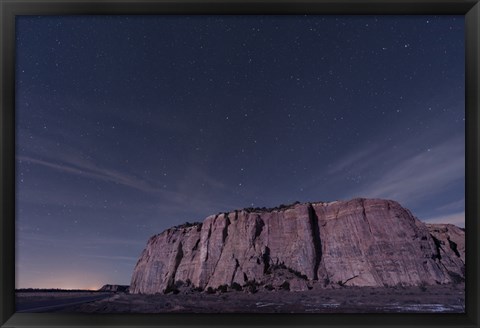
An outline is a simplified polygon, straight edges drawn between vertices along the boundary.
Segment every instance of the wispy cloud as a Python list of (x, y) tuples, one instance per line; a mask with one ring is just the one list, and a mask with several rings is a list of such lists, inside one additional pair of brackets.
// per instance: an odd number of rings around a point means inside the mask
[(453, 211), (466, 208), (465, 207), (465, 199), (459, 199), (461, 200), (454, 201), (443, 205), (436, 208), (435, 210), (439, 212), (452, 211)]
[(158, 192), (162, 190), (158, 185), (140, 178), (126, 171), (100, 164), (100, 160), (93, 158), (91, 153), (85, 145), (82, 146), (76, 142), (69, 140), (69, 136), (60, 134), (56, 138), (52, 136), (46, 137), (32, 134), (29, 130), (20, 129), (18, 133), (18, 141), (22, 146), (17, 148), (16, 160), (43, 166), (62, 172), (114, 183), (132, 188), (141, 191), (150, 193), (154, 192)]
[(447, 215), (437, 216), (423, 219), (421, 219), (427, 223), (447, 223), (454, 224), (460, 227), (465, 227), (465, 213), (464, 211), (462, 212), (454, 213)]
[[(420, 201), (437, 193), (443, 191), (457, 181), (461, 181), (465, 176), (464, 166), (465, 168), (464, 145), (463, 138), (458, 137), (449, 140), (432, 148), (428, 151), (422, 151), (411, 157), (403, 157), (396, 154), (395, 158), (401, 158), (392, 167), (380, 174), (374, 179), (357, 191), (357, 195), (362, 195), (370, 197), (376, 197), (389, 198), (408, 203)], [(375, 163), (371, 163), (373, 168), (375, 168)]]
[[(185, 204), (188, 204), (188, 212), (196, 211), (201, 212), (206, 209), (218, 207), (235, 207), (230, 204), (220, 204), (219, 198), (213, 195), (223, 195), (228, 188), (223, 181), (194, 164), (186, 167), (182, 178), (176, 180), (174, 185), (168, 184), (168, 188), (164, 188), (165, 183), (157, 180), (147, 180), (127, 172), (127, 168), (121, 169), (109, 167), (88, 155), (88, 150), (72, 142), (59, 144), (58, 140), (66, 140), (62, 138), (56, 139), (52, 137), (33, 135), (29, 131), (19, 130), (20, 139), (25, 139), (16, 157), (18, 161), (42, 166), (60, 172), (112, 183), (148, 193), (156, 199), (155, 203), (128, 204), (128, 210), (137, 206), (143, 213), (147, 207), (163, 215), (170, 213), (186, 212)], [(48, 199), (54, 204), (59, 204), (59, 197), (68, 203), (79, 206), (83, 204), (91, 207), (91, 202), (82, 202), (76, 194), (68, 198), (69, 190), (64, 191), (68, 194), (58, 195), (58, 190), (54, 190), (50, 198), (44, 193), (40, 195), (30, 195), (27, 201), (45, 204)], [(27, 191), (22, 191), (24, 196)], [(191, 163), (197, 163), (193, 159)], [(216, 202), (211, 200), (216, 198)]]
[[(210, 190), (223, 191), (229, 187), (222, 181), (216, 177), (196, 165), (190, 165), (185, 172), (185, 178), (178, 182), (178, 189), (187, 191), (191, 189), (193, 184), (199, 186), (204, 185), (208, 186)], [(193, 160), (192, 163), (196, 163)]]
[(122, 185), (146, 192), (156, 192), (161, 190), (153, 186), (147, 182), (130, 175), (125, 174), (115, 170), (100, 168), (92, 163), (82, 162), (57, 163), (52, 161), (20, 155), (16, 157), (18, 161), (37, 164), (63, 172), (79, 175), (85, 177), (107, 181)]
[[(327, 187), (333, 190), (339, 185), (342, 190), (349, 175), (360, 177), (357, 183), (349, 183), (353, 187), (343, 194), (339, 199), (348, 199), (356, 197), (366, 197), (392, 199), (413, 210), (425, 213), (420, 219), (430, 222), (452, 223), (463, 227), (465, 218), (463, 193), (457, 194), (454, 190), (462, 190), (461, 186), (465, 179), (465, 144), (463, 135), (439, 136), (437, 132), (446, 130), (437, 126), (434, 130), (437, 135), (407, 136), (403, 139), (403, 143), (398, 143), (393, 147), (387, 143), (381, 142), (374, 146), (367, 145), (331, 164), (331, 169), (327, 172), (330, 176)], [(417, 138), (421, 139), (423, 144), (430, 144), (429, 148), (417, 148)], [(445, 195), (450, 195), (454, 198), (444, 203)]]
[(330, 165), (330, 169), (328, 170), (328, 174), (332, 175), (341, 174), (342, 171), (349, 169), (353, 167), (358, 171), (368, 168), (371, 164), (376, 162), (378, 157), (382, 156), (382, 145), (378, 144), (374, 145), (369, 145), (361, 148), (353, 152), (342, 158), (338, 161)]
[[(84, 162), (76, 163), (70, 158), (69, 163), (65, 163), (19, 155), (17, 160), (43, 166), (58, 171), (98, 180), (110, 182), (150, 193), (154, 201), (137, 200), (127, 203), (118, 203), (112, 202), (109, 206), (109, 210), (122, 211), (126, 213), (135, 212), (137, 216), (152, 218), (147, 220), (173, 222), (180, 220), (193, 221), (203, 220), (209, 214), (225, 210), (231, 210), (237, 208), (239, 204), (233, 204), (222, 197), (227, 187), (223, 182), (198, 168), (193, 168), (185, 174), (185, 178), (177, 182), (173, 189), (166, 189), (157, 187), (150, 183), (116, 171), (100, 168), (93, 164)], [(43, 205), (48, 204), (54, 205), (65, 204), (72, 206), (89, 207), (98, 206), (103, 210), (103, 202), (96, 205), (95, 200), (85, 199), (68, 189), (60, 193), (55, 189), (40, 194), (29, 190), (21, 191), (21, 187), (18, 191), (23, 193), (20, 201)], [(96, 243), (110, 243), (100, 240)], [(205, 188), (200, 186), (206, 184)]]

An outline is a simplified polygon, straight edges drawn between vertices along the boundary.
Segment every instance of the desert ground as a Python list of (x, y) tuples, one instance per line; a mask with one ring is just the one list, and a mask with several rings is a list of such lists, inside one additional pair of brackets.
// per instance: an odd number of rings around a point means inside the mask
[(62, 309), (68, 306), (77, 305), (106, 298), (107, 297), (111, 297), (112, 293), (92, 291), (79, 291), (73, 292), (69, 291), (31, 292), (20, 292), (16, 291), (16, 312), (50, 312)]
[[(238, 291), (229, 289), (223, 292), (219, 290), (212, 293), (195, 291), (190, 290), (167, 294), (145, 295), (118, 293), (103, 294), (103, 298), (57, 308), (48, 309), (41, 312), (72, 312), (95, 313), (388, 313), (464, 313), (465, 295), (465, 284), (460, 284), (442, 285), (414, 287), (387, 287), (383, 288), (357, 287), (315, 288), (306, 291), (268, 290), (260, 287), (256, 292)], [(24, 296), (19, 296), (16, 304), (20, 304), (27, 300)], [(32, 301), (32, 295), (29, 295), (28, 300)]]

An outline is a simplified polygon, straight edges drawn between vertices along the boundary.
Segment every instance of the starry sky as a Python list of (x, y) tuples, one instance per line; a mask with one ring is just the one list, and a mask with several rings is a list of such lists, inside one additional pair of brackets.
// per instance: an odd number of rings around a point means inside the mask
[(16, 288), (98, 288), (107, 283), (129, 284), (133, 268), (149, 237), (179, 223), (201, 221), (210, 214), (248, 207), (270, 207), (294, 202), (346, 200), (356, 197), (376, 197), (396, 200), (426, 222), (449, 222), (464, 227), (465, 138), (464, 67), (464, 16), (414, 16), (23, 16), (17, 18), (16, 81)]

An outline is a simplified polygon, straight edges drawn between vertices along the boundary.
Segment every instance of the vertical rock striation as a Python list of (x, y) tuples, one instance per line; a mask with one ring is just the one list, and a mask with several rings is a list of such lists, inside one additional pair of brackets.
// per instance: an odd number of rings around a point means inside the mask
[(189, 282), (200, 288), (216, 287), (234, 282), (242, 285), (251, 280), (261, 283), (271, 267), (282, 265), (304, 276), (308, 281), (319, 281), (324, 285), (335, 284), (357, 286), (381, 286), (429, 284), (458, 282), (464, 278), (465, 253), (464, 242), (464, 231), (452, 225), (426, 225), (417, 219), (407, 210), (394, 201), (375, 199), (355, 199), (348, 201), (307, 203), (272, 209), (258, 209), (242, 210), (210, 216), (201, 223), (170, 228), (149, 240), (134, 270), (129, 292), (149, 294), (165, 292), (177, 281)]

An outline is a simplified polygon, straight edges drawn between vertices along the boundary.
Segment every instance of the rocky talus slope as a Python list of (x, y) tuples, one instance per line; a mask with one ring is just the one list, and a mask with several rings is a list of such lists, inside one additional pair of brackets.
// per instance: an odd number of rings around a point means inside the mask
[(464, 231), (453, 225), (423, 223), (395, 201), (376, 199), (354, 199), (349, 201), (302, 203), (271, 209), (246, 209), (209, 216), (202, 223), (188, 224), (168, 229), (150, 238), (134, 270), (130, 287), (130, 293), (154, 294), (164, 292), (179, 282), (186, 282), (201, 289), (235, 284), (244, 285), (249, 282), (264, 283), (275, 280), (275, 270), (287, 270), (297, 278), (291, 280), (291, 290), (303, 290), (314, 282), (327, 287), (331, 285), (354, 286), (387, 286), (455, 283), (464, 280), (465, 256)]

